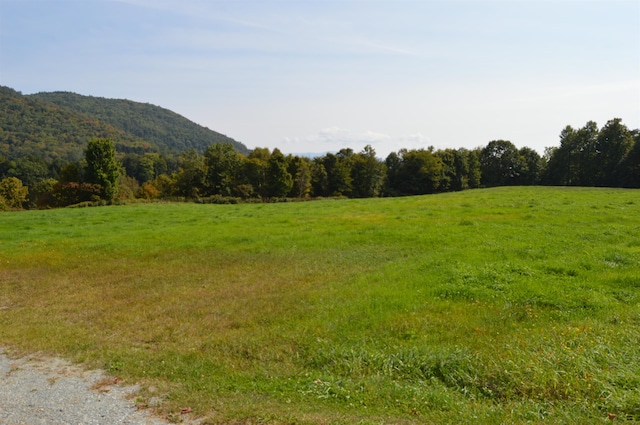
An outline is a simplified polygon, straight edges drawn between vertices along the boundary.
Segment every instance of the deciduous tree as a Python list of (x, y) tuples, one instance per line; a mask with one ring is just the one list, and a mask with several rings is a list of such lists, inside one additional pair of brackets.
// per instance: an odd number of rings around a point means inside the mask
[(388, 190), (391, 194), (398, 195), (414, 195), (435, 193), (438, 189), (443, 165), (441, 159), (434, 155), (432, 151), (423, 149), (413, 150), (402, 149), (397, 153), (391, 153), (385, 161), (389, 169), (388, 180)]
[(293, 186), (293, 176), (289, 173), (287, 161), (284, 155), (276, 148), (273, 151), (268, 161), (267, 194), (268, 197), (276, 197), (274, 198), (284, 197), (289, 193)]
[(589, 186), (623, 186), (633, 177), (629, 175), (628, 159), (635, 143), (633, 134), (617, 118), (607, 122), (605, 126), (599, 131), (596, 122), (590, 121), (583, 127), (576, 131), (568, 125), (560, 134), (560, 146), (549, 150), (544, 182), (548, 184)]
[(636, 188), (640, 188), (640, 130), (637, 129), (630, 132), (634, 140), (634, 145), (624, 159), (622, 165), (621, 185), (624, 187)]
[(15, 177), (8, 177), (0, 180), (0, 210), (5, 209), (21, 209), (23, 203), (27, 200), (28, 188), (24, 186), (21, 180)]
[(204, 154), (207, 167), (206, 184), (208, 194), (215, 195), (230, 196), (233, 194), (237, 181), (238, 174), (240, 170), (241, 162), (239, 155), (232, 144), (228, 143), (214, 144), (208, 147)]
[(543, 167), (542, 157), (533, 149), (527, 147), (523, 147), (519, 151), (521, 169), (519, 175), (515, 180), (515, 184), (522, 185), (534, 185), (539, 183)]
[(324, 173), (323, 179), (317, 178), (316, 180), (318, 189), (321, 189), (320, 196), (347, 196), (351, 193), (352, 187), (352, 181), (350, 164), (349, 162), (352, 151), (344, 149), (337, 154), (328, 153), (325, 155), (314, 160), (318, 166), (317, 171), (320, 173), (319, 178)]
[(268, 185), (269, 159), (271, 155), (267, 148), (255, 148), (250, 152), (248, 156), (243, 159), (241, 185), (244, 196), (258, 196), (264, 199), (268, 198)]
[(479, 159), (481, 164), (482, 180), (483, 185), (488, 187), (495, 186), (511, 185), (516, 184), (517, 179), (522, 170), (522, 161), (516, 147), (510, 141), (502, 140), (495, 140), (488, 143), (486, 147), (482, 149)]
[(192, 198), (197, 198), (203, 195), (205, 191), (205, 185), (207, 173), (207, 168), (204, 156), (199, 154), (195, 149), (190, 149), (183, 153), (179, 159), (179, 169), (175, 176), (175, 186), (177, 195)]
[(352, 185), (351, 196), (360, 198), (375, 197), (380, 196), (386, 177), (386, 165), (377, 159), (375, 151), (369, 144), (359, 153), (351, 156), (351, 169)]
[(288, 158), (289, 168), (289, 172), (293, 178), (293, 186), (289, 196), (300, 198), (306, 198), (311, 194), (312, 188), (312, 168), (313, 164), (309, 158), (296, 156)]
[(116, 197), (118, 188), (118, 180), (121, 166), (116, 157), (116, 152), (114, 143), (110, 139), (98, 138), (94, 138), (89, 141), (87, 148), (85, 152), (86, 168), (84, 179), (87, 183), (100, 185), (102, 189), (100, 196), (106, 200), (112, 200)]
[(596, 152), (595, 157), (597, 164), (595, 180), (595, 184), (599, 186), (622, 186), (623, 161), (631, 150), (634, 144), (634, 140), (632, 134), (625, 125), (621, 124), (621, 119), (616, 118), (607, 122), (600, 131), (597, 136), (595, 147)]

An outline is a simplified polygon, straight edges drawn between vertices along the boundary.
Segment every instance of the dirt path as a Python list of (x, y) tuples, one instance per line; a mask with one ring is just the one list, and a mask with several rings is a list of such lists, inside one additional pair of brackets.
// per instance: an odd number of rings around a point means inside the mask
[(167, 425), (167, 422), (153, 416), (147, 411), (136, 409), (134, 399), (138, 388), (134, 386), (125, 387), (117, 384), (116, 379), (108, 377), (101, 371), (88, 371), (60, 359), (31, 356), (17, 359), (8, 357), (4, 350), (0, 347), (0, 424), (13, 425), (112, 425), (116, 424), (129, 425)]

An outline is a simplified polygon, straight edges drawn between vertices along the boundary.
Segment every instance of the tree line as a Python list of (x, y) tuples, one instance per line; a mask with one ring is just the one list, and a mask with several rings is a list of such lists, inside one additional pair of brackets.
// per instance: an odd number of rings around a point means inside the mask
[(283, 154), (279, 149), (256, 148), (245, 154), (240, 153), (229, 143), (212, 144), (203, 153), (190, 149), (177, 156), (157, 153), (118, 153), (113, 140), (96, 138), (89, 141), (83, 160), (68, 163), (50, 162), (32, 155), (10, 161), (0, 157), (0, 209), (61, 207), (86, 202), (110, 202), (135, 198), (152, 199), (186, 199), (219, 203), (336, 197), (363, 198), (370, 197), (418, 195), (506, 185), (566, 185), (640, 188), (640, 130), (630, 130), (618, 119), (612, 119), (599, 129), (592, 120), (579, 130), (568, 126), (561, 131), (559, 147), (548, 148), (542, 157), (532, 148), (518, 148), (508, 140), (495, 140), (475, 149), (403, 149), (389, 154), (384, 160), (377, 158), (375, 150), (369, 145), (358, 153), (348, 148), (313, 158)]

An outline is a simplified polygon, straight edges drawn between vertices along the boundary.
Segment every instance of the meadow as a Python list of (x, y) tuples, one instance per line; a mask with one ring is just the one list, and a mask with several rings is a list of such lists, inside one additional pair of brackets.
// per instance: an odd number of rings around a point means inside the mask
[(0, 344), (16, 354), (42, 352), (103, 369), (127, 382), (143, 385), (137, 403), (179, 423), (182, 408), (188, 407), (207, 424), (551, 424), (640, 422), (640, 190), (520, 187), (487, 189), (415, 197), (266, 204), (212, 205), (165, 203), (0, 213)]

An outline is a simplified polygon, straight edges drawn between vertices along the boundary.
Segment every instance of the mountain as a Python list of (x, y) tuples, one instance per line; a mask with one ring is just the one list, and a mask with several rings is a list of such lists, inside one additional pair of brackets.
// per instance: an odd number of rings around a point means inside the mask
[(163, 150), (171, 152), (182, 152), (192, 148), (203, 152), (209, 145), (219, 143), (231, 143), (241, 153), (248, 153), (247, 146), (227, 136), (199, 125), (176, 113), (164, 108), (150, 104), (118, 99), (108, 99), (99, 97), (85, 96), (69, 92), (36, 93), (27, 97), (41, 101), (48, 102), (93, 118), (112, 126), (136, 137), (152, 142)]
[(113, 140), (119, 152), (160, 152), (168, 154), (177, 154), (191, 148), (201, 151), (211, 144), (225, 142), (233, 144), (239, 152), (248, 153), (246, 146), (228, 137), (194, 123), (172, 111), (156, 106), (124, 100), (107, 99), (60, 92), (25, 95), (8, 87), (0, 86), (0, 156), (11, 160), (31, 155), (49, 161), (76, 161), (82, 158), (88, 140), (94, 137), (109, 138)]
[(75, 161), (82, 158), (84, 149), (88, 140), (92, 137), (107, 137), (115, 141), (120, 148), (148, 150), (152, 148), (150, 143), (107, 124), (52, 104), (42, 102), (22, 95), (18, 92), (9, 88), (0, 86), (0, 155), (10, 160), (31, 155), (50, 161), (54, 160)]

